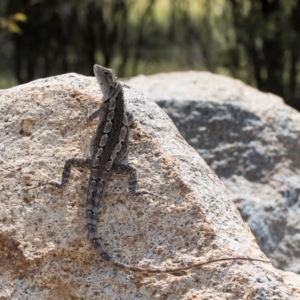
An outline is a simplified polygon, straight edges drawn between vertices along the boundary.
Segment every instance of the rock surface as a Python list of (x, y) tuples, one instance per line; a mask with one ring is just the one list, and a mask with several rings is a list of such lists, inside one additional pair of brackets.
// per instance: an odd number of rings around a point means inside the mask
[[(268, 263), (243, 261), (227, 261), (176, 274), (149, 275), (137, 274), (113, 268), (100, 258), (88, 238), (85, 222), (85, 197), (87, 189), (88, 174), (87, 170), (74, 170), (71, 182), (66, 189), (60, 190), (50, 187), (43, 187), (26, 192), (22, 189), (50, 179), (59, 179), (65, 159), (72, 157), (88, 157), (88, 143), (95, 126), (84, 122), (86, 112), (99, 106), (100, 90), (95, 79), (74, 74), (60, 76), (39, 80), (7, 90), (0, 91), (1, 125), (0, 168), (0, 299), (188, 299), (299, 299), (299, 276), (278, 271)], [(107, 250), (118, 260), (143, 266), (176, 267), (217, 258), (238, 256), (258, 258), (264, 258), (249, 228), (242, 220), (230, 196), (223, 185), (194, 149), (186, 143), (165, 113), (155, 104), (132, 88), (124, 87), (129, 109), (135, 114), (136, 126), (131, 135), (129, 162), (139, 170), (139, 187), (145, 187), (169, 198), (168, 204), (149, 196), (131, 197), (126, 191), (127, 178), (112, 176), (103, 199), (99, 219), (99, 233)]]
[(144, 92), (148, 96), (154, 100), (166, 111), (189, 144), (193, 146), (216, 173), (223, 182), (231, 194), (243, 218), (247, 222), (255, 236), (260, 247), (277, 268), (294, 272), (300, 274), (300, 120), (300, 113), (284, 104), (283, 100), (275, 95), (263, 93), (236, 80), (224, 76), (203, 72), (194, 72), (190, 71), (149, 76), (140, 76), (130, 79), (129, 83)]

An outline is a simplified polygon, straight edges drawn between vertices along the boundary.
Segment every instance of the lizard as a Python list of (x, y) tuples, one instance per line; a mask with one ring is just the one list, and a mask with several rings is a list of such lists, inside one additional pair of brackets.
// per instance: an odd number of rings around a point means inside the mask
[(65, 160), (61, 181), (48, 181), (27, 189), (27, 190), (46, 185), (50, 185), (60, 188), (66, 187), (70, 180), (71, 174), (71, 167), (79, 167), (88, 168), (90, 172), (86, 203), (86, 220), (89, 236), (94, 246), (104, 260), (116, 267), (130, 271), (145, 273), (174, 273), (188, 270), (212, 263), (221, 261), (240, 260), (257, 261), (270, 263), (267, 260), (244, 257), (234, 257), (214, 259), (205, 262), (195, 263), (186, 266), (173, 268), (141, 267), (124, 263), (113, 259), (107, 252), (102, 245), (97, 232), (97, 224), (98, 212), (106, 184), (109, 179), (110, 173), (116, 173), (129, 175), (128, 186), (128, 190), (131, 195), (136, 196), (147, 194), (160, 198), (166, 201), (164, 197), (144, 189), (136, 190), (137, 182), (137, 173), (136, 169), (129, 165), (127, 161), (130, 127), (133, 123), (133, 117), (131, 113), (126, 110), (123, 89), (121, 84), (113, 70), (98, 65), (94, 65), (94, 73), (103, 95), (101, 106), (86, 117), (87, 121), (91, 121), (98, 117), (98, 124), (90, 142), (90, 158), (73, 158)]

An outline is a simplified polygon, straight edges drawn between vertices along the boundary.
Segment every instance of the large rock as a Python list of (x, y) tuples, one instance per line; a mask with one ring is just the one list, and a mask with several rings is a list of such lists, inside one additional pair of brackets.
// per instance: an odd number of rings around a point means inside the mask
[[(0, 299), (7, 299), (297, 299), (300, 281), (299, 276), (280, 272), (267, 263), (250, 261), (227, 261), (214, 263), (189, 271), (175, 274), (147, 275), (128, 272), (115, 268), (103, 261), (93, 247), (87, 236), (84, 205), (87, 190), (88, 172), (84, 170), (74, 170), (72, 180), (66, 189), (60, 190), (47, 186), (32, 190), (26, 193), (23, 189), (49, 179), (59, 179), (65, 159), (72, 157), (88, 157), (88, 143), (95, 126), (84, 122), (86, 112), (99, 106), (101, 94), (95, 79), (74, 74), (60, 76), (39, 80), (7, 90), (0, 91), (1, 129), (0, 238)], [(112, 176), (102, 202), (99, 219), (99, 233), (108, 252), (117, 260), (146, 267), (177, 267), (213, 259), (239, 256), (265, 259), (248, 227), (244, 222), (224, 186), (191, 146), (186, 143), (165, 113), (155, 104), (133, 89), (125, 86), (125, 94), (129, 109), (133, 112), (136, 124), (130, 139), (129, 163), (139, 170), (139, 187), (145, 187), (169, 198), (168, 203), (149, 196), (132, 197), (126, 191), (127, 179)]]
[(128, 81), (154, 100), (167, 112), (190, 145), (194, 147), (220, 178), (230, 192), (243, 218), (247, 222), (255, 236), (260, 247), (276, 267), (295, 272), (300, 274), (300, 124), (300, 113), (284, 104), (282, 99), (274, 95), (260, 92), (236, 80), (224, 76), (201, 72), (190, 72), (159, 74), (146, 77), (141, 75)]

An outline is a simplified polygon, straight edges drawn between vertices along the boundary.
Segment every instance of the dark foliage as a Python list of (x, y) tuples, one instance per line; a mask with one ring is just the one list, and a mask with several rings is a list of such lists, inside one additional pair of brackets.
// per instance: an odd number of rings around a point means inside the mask
[[(68, 0), (64, 1), (52, 0), (1, 0), (0, 5), (0, 78), (6, 78), (8, 73), (16, 83), (24, 83), (34, 79), (69, 72), (75, 72), (92, 76), (92, 64), (97, 63), (114, 68), (119, 76), (131, 76), (141, 72), (148, 74), (156, 72), (195, 69), (227, 74), (241, 79), (249, 84), (256, 86), (261, 90), (268, 91), (283, 97), (288, 104), (300, 110), (299, 68), (300, 50), (300, 1), (292, 0), (169, 0), (171, 4), (161, 11), (156, 6), (165, 0)], [(20, 31), (6, 25), (8, 19), (14, 20), (11, 16), (19, 12), (27, 16), (27, 22), (10, 22), (19, 27)]]

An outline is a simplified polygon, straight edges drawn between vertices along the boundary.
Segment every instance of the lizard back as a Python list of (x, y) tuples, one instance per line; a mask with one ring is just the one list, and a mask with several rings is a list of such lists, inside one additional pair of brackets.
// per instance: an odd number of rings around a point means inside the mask
[(102, 113), (99, 118), (98, 125), (90, 144), (92, 163), (91, 173), (90, 175), (86, 205), (86, 216), (88, 231), (93, 244), (100, 254), (106, 260), (110, 260), (102, 246), (97, 233), (97, 220), (99, 207), (108, 178), (114, 162), (122, 159), (124, 150), (127, 146), (126, 142), (128, 138), (129, 130), (127, 124), (127, 119), (124, 104), (123, 90), (112, 70), (107, 69), (96, 65), (94, 69), (97, 78), (103, 86), (100, 86), (104, 95), (103, 103), (100, 108)]

